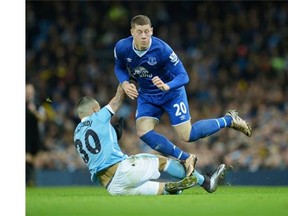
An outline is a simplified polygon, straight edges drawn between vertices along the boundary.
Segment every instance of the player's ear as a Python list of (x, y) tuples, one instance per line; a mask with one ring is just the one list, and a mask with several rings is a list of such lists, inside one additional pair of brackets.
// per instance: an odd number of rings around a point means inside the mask
[(153, 27), (151, 27), (151, 35), (153, 35)]
[(132, 36), (133, 34), (133, 29), (131, 27), (130, 32)]
[(96, 102), (96, 103), (92, 108), (92, 109), (94, 113), (99, 111), (101, 108), (98, 102)]

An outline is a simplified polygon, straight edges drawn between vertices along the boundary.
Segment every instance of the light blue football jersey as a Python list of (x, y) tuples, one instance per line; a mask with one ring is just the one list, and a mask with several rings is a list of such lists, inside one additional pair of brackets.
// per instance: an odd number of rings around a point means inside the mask
[(88, 167), (91, 174), (91, 181), (96, 181), (96, 173), (114, 164), (123, 160), (128, 157), (127, 155), (122, 152), (118, 144), (116, 132), (110, 122), (112, 115), (106, 106), (101, 109), (101, 110), (86, 118), (81, 121), (77, 126), (74, 133), (74, 143), (77, 150), (80, 155)]

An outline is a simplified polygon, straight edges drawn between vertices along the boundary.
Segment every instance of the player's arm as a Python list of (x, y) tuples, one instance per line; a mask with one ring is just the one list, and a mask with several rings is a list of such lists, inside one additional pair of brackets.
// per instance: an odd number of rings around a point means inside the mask
[(138, 91), (134, 83), (130, 83), (129, 80), (130, 76), (128, 71), (127, 71), (125, 63), (122, 59), (121, 54), (118, 50), (120, 49), (119, 46), (120, 46), (119, 43), (117, 43), (114, 49), (114, 53), (115, 65), (114, 70), (117, 78), (121, 85), (121, 86), (127, 95), (127, 96), (133, 100), (138, 97)]
[(113, 109), (109, 111), (113, 111), (113, 114), (115, 114), (115, 112), (119, 109), (122, 104), (123, 100), (125, 94), (124, 91), (120, 85), (118, 85), (116, 94), (115, 95), (110, 101), (108, 105), (109, 105), (109, 108)]
[[(120, 107), (122, 105), (123, 99), (125, 95), (124, 91), (120, 85), (119, 83), (115, 96), (114, 96), (106, 107), (110, 113), (110, 115), (111, 115), (109, 119), (111, 118)], [(121, 118), (114, 124), (112, 124), (112, 125), (115, 130), (117, 136), (117, 140), (119, 140), (121, 138), (123, 131), (124, 124), (124, 120), (125, 119)]]
[(180, 61), (176, 67), (172, 67), (170, 71), (171, 72), (176, 76), (170, 81), (165, 84), (168, 85), (170, 90), (176, 89), (185, 85), (189, 82), (189, 77), (182, 63)]
[(157, 76), (153, 77), (152, 80), (153, 84), (163, 91), (166, 91), (176, 89), (182, 86), (183, 86), (189, 82), (189, 77), (182, 63), (178, 58), (176, 54), (172, 51), (172, 55), (171, 53), (169, 57), (170, 58), (166, 57), (166, 64), (168, 69), (174, 76), (174, 78), (170, 81), (166, 83), (165, 83)]
[(165, 83), (157, 76), (152, 79), (153, 84), (163, 91), (166, 91), (176, 89), (183, 86), (189, 82), (189, 77), (181, 61), (172, 49), (166, 42), (162, 43), (161, 56), (166, 68), (166, 70), (173, 74), (173, 79), (168, 82)]

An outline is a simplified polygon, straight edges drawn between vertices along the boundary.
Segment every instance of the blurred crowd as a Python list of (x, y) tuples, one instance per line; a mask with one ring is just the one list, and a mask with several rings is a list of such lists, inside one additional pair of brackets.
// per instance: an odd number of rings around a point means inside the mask
[[(85, 164), (76, 152), (73, 140), (74, 129), (79, 122), (75, 114), (74, 106), (79, 97), (86, 95), (94, 96), (103, 107), (114, 95), (118, 84), (114, 72), (113, 47), (118, 40), (130, 35), (130, 19), (137, 14), (147, 14), (151, 19), (155, 35), (168, 43), (182, 60), (189, 74), (190, 82), (186, 87), (190, 106), (191, 121), (222, 116), (229, 109), (236, 109), (243, 118), (250, 122), (254, 134), (249, 138), (233, 130), (223, 130), (211, 136), (192, 143), (180, 142), (169, 123), (169, 119), (164, 115), (156, 129), (182, 148), (197, 155), (199, 159), (197, 165), (199, 169), (218, 166), (223, 161), (232, 169), (256, 171), (260, 169), (288, 169), (288, 6), (288, 2), (247, 2), (233, 1), (229, 2), (149, 1), (42, 1), (26, 1), (26, 83), (32, 84), (35, 89), (34, 100), (38, 107), (45, 111), (46, 120), (39, 123), (41, 149), (34, 154), (33, 161), (34, 168), (64, 170), (72, 170), (86, 169)], [(124, 134), (119, 142), (125, 153), (154, 152), (136, 136), (134, 115), (136, 102), (126, 98), (124, 103), (113, 121), (121, 116), (125, 118)]]

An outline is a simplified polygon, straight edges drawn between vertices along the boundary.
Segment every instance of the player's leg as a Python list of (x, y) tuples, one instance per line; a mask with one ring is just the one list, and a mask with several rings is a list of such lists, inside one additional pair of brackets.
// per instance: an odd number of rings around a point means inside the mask
[(179, 93), (177, 97), (172, 98), (170, 102), (166, 105), (165, 109), (166, 109), (169, 115), (171, 123), (179, 137), (182, 141), (191, 142), (210, 135), (218, 131), (224, 127), (230, 127), (232, 120), (231, 116), (224, 116), (223, 118), (213, 119), (207, 119), (198, 121), (191, 125), (190, 119), (191, 119), (189, 111), (189, 107), (186, 93), (183, 88)]
[[(205, 189), (207, 192), (212, 193), (216, 191), (219, 179), (224, 176), (225, 168), (225, 164), (221, 164), (211, 176), (209, 175), (203, 175), (200, 173), (195, 169), (192, 174), (191, 176), (193, 176), (196, 180), (197, 178), (197, 184)], [(182, 179), (186, 176), (186, 172), (185, 169), (179, 161), (161, 156), (159, 156), (159, 170), (167, 173), (173, 177), (177, 178)], [(176, 185), (178, 184), (176, 183), (172, 184), (168, 184), (166, 188), (171, 188), (170, 192), (175, 188), (180, 187)], [(192, 179), (189, 180), (193, 181)]]
[[(154, 127), (158, 122), (164, 111), (163, 106), (158, 106), (150, 102), (140, 95), (138, 98), (138, 102), (136, 116), (136, 125), (137, 133), (141, 140), (151, 147), (153, 149), (165, 155), (174, 157), (180, 160), (184, 163), (186, 169), (187, 177), (191, 174), (194, 169), (197, 159), (198, 158), (194, 155), (184, 151), (177, 147), (169, 140), (164, 136), (154, 131)], [(189, 121), (190, 119), (189, 112), (187, 117)], [(174, 94), (170, 97), (173, 98)]]
[[(171, 176), (176, 178), (181, 179), (185, 178), (186, 174), (184, 166), (177, 160), (174, 160), (170, 158), (164, 157), (159, 155), (159, 171), (161, 171), (165, 172)], [(163, 195), (170, 194), (171, 190), (169, 191), (169, 187), (171, 189), (172, 187), (172, 185), (168, 183), (164, 183), (162, 182), (160, 183), (159, 184), (158, 195)], [(179, 194), (183, 191), (180, 190), (175, 191), (177, 192), (173, 191), (173, 194)], [(165, 185), (166, 187), (167, 190), (165, 190)]]
[(159, 183), (150, 181), (150, 180), (154, 179), (158, 179), (160, 177), (159, 166), (159, 160), (156, 155), (148, 154), (138, 154), (131, 156), (124, 160), (119, 163), (117, 170), (114, 175), (107, 189), (110, 194), (115, 195), (156, 195), (158, 191), (159, 187)]
[(153, 149), (165, 155), (168, 155), (177, 158), (181, 160), (185, 160), (189, 157), (189, 153), (183, 151), (177, 147), (169, 140), (161, 134), (157, 133), (154, 129), (160, 118), (163, 115), (164, 109), (161, 107), (148, 102), (143, 97), (139, 96), (138, 101), (136, 119), (136, 126), (137, 134), (143, 142), (144, 142), (148, 145)]
[[(198, 121), (191, 125), (190, 120), (189, 108), (188, 103), (187, 97), (184, 89), (182, 89), (177, 97), (171, 99), (171, 101), (167, 104), (165, 108), (169, 114), (170, 119), (172, 124), (181, 140), (188, 142), (192, 142), (197, 140), (208, 136), (213, 134), (217, 132), (221, 129), (226, 127), (230, 127), (234, 129), (242, 132), (248, 136), (251, 136), (251, 127), (244, 120), (239, 117), (237, 112), (233, 110), (229, 110), (224, 116), (220, 118), (206, 119)], [(187, 120), (189, 115), (189, 122)]]
[[(223, 177), (226, 167), (225, 169), (225, 164), (221, 164), (211, 176), (206, 175), (204, 176), (204, 180), (202, 184), (200, 184), (207, 192), (212, 193), (216, 191), (218, 184), (219, 179)], [(194, 176), (194, 173), (193, 174)]]
[[(176, 190), (181, 190), (189, 188), (195, 185), (198, 180), (194, 177), (190, 177), (185, 180), (181, 180), (175, 183), (167, 184), (168, 191), (165, 191), (163, 184), (155, 181), (150, 181), (160, 178), (160, 171), (166, 167), (166, 164), (169, 159), (164, 157), (151, 154), (137, 154), (126, 159), (120, 162), (116, 171), (107, 188), (108, 192), (113, 195), (145, 195), (168, 194), (171, 192), (176, 193)], [(185, 178), (185, 172), (183, 167), (178, 161), (178, 168), (174, 170), (174, 176), (181, 178)], [(177, 175), (177, 170), (178, 169), (179, 173)]]
[[(217, 169), (211, 176), (207, 175), (203, 175), (200, 173), (195, 169), (191, 176), (193, 176), (199, 186), (203, 187), (207, 192), (212, 193), (216, 191), (219, 179), (223, 176), (225, 169), (225, 165), (221, 164)], [(186, 176), (186, 173), (184, 168), (182, 164), (177, 160), (172, 159), (161, 156), (159, 156), (159, 171), (161, 171), (165, 172), (171, 176), (175, 178), (182, 179)], [(163, 192), (176, 193), (176, 191), (180, 191), (181, 185), (184, 186), (183, 185), (188, 187), (186, 188), (192, 187), (189, 183), (193, 182), (193, 179), (189, 179), (186, 185), (182, 182), (178, 183), (177, 182), (167, 183), (166, 188), (165, 186), (164, 188), (165, 184), (159, 187), (159, 189), (158, 193), (160, 194)]]
[[(157, 155), (147, 154), (139, 154), (134, 157), (135, 159), (135, 171), (138, 174), (132, 174), (139, 177), (138, 183), (134, 178), (133, 182), (136, 182), (136, 187), (131, 189), (131, 193), (137, 195), (135, 194), (142, 195), (153, 195), (157, 188), (157, 195), (178, 194), (184, 190), (192, 187), (197, 184), (197, 178), (193, 176), (186, 177), (184, 168), (178, 160), (174, 160), (169, 158)], [(160, 171), (165, 171), (175, 178), (181, 179), (178, 181), (162, 183), (154, 181), (149, 181), (160, 177)]]
[(206, 137), (215, 133), (219, 131), (221, 128), (228, 127), (231, 125), (232, 119), (230, 116), (224, 116), (223, 118), (215, 119), (207, 119), (198, 121), (192, 125), (190, 124), (192, 123), (188, 122), (181, 124), (175, 125), (171, 125), (175, 128), (176, 132), (182, 141), (191, 142), (198, 140), (198, 139)]
[[(237, 115), (235, 111), (228, 110), (230, 111), (224, 116), (220, 118), (208, 119), (198, 121), (193, 124), (187, 123), (178, 125), (174, 125), (174, 127), (177, 133), (181, 140), (189, 142), (192, 142), (197, 140), (211, 135), (217, 132), (221, 129), (223, 128), (230, 127), (234, 129), (242, 132), (248, 136), (251, 136), (251, 132), (252, 132), (251, 128), (248, 123), (247, 123)], [(189, 131), (188, 133), (189, 129), (190, 127), (190, 133)]]
[[(189, 156), (191, 159), (191, 163), (195, 164), (197, 159), (196, 160), (196, 156), (190, 154), (182, 150), (176, 146), (168, 139), (163, 135), (158, 133), (153, 130), (155, 126), (155, 119), (144, 117), (143, 118), (137, 119), (136, 123), (137, 133), (141, 140), (151, 147), (153, 149), (165, 155), (174, 157), (180, 160), (185, 161)], [(193, 170), (192, 168), (191, 173)]]
[[(162, 171), (166, 173), (175, 178), (182, 179), (186, 176), (187, 176), (187, 172), (186, 168), (184, 164), (178, 160), (173, 159), (164, 157), (162, 156), (158, 156), (159, 158), (159, 171)], [(202, 175), (195, 170), (194, 169), (191, 171), (195, 171), (192, 174), (193, 176), (197, 178), (197, 183), (200, 185), (204, 184), (205, 176)], [(188, 175), (189, 177), (191, 173), (188, 173)]]
[(158, 155), (157, 155), (159, 159), (159, 171), (163, 171), (164, 172), (175, 178), (182, 179), (186, 176), (186, 172), (184, 167), (182, 163), (178, 160), (173, 159)]

